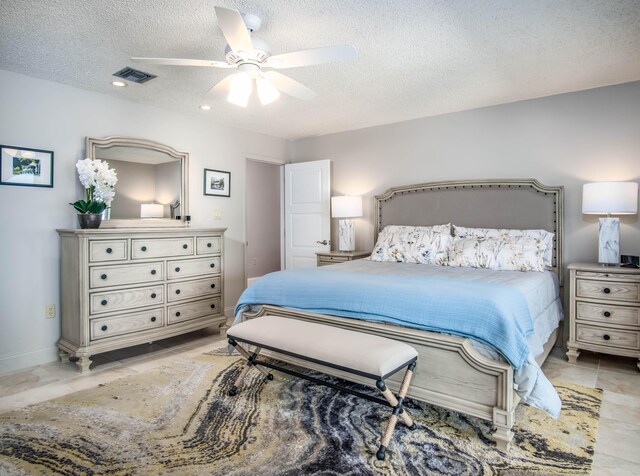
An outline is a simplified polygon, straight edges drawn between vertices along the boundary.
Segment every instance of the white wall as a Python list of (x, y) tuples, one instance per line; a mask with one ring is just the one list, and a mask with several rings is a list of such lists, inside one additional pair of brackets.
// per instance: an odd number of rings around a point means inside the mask
[[(577, 261), (597, 261), (597, 216), (581, 215), (582, 184), (589, 181), (618, 180), (640, 181), (640, 82), (625, 84), (525, 101), (296, 141), (290, 146), (290, 156), (294, 162), (325, 159), (332, 159), (332, 191), (333, 195), (350, 194), (364, 196), (364, 217), (357, 220), (357, 248), (371, 251), (373, 245), (373, 197), (394, 186), (440, 180), (487, 178), (536, 178), (546, 184), (565, 186), (565, 264)], [(621, 253), (640, 255), (640, 223), (637, 216), (621, 217)], [(334, 224), (333, 243), (338, 241)]]
[[(281, 158), (286, 156), (287, 142), (282, 139), (228, 127), (144, 105), (0, 70), (0, 103), (3, 111), (0, 115), (0, 144), (54, 150), (54, 189), (0, 186), (0, 372), (56, 359), (55, 343), (59, 337), (60, 319), (46, 320), (44, 316), (45, 304), (54, 303), (59, 310), (59, 241), (55, 228), (73, 228), (77, 226), (75, 212), (68, 203), (79, 199), (82, 193), (75, 170), (75, 161), (85, 158), (84, 141), (86, 136), (101, 137), (113, 135), (133, 136), (160, 142), (190, 154), (190, 209), (193, 227), (228, 227), (225, 243), (225, 297), (227, 309), (234, 305), (244, 286), (244, 262), (243, 253), (244, 231), (244, 199), (245, 155), (251, 154)], [(230, 171), (233, 180), (231, 198), (202, 196), (202, 176), (204, 167)], [(213, 220), (213, 208), (223, 209), (222, 220)]]

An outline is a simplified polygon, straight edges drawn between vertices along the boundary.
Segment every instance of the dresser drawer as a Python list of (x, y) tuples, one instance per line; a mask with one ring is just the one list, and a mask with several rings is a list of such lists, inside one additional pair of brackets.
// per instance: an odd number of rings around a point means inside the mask
[(187, 238), (169, 239), (132, 239), (132, 259), (136, 259), (155, 258), (171, 256), (184, 256), (193, 254), (193, 237), (185, 237)]
[(611, 329), (603, 328), (581, 324), (576, 324), (577, 342), (587, 343), (611, 347), (635, 350), (640, 350), (640, 331), (631, 331), (616, 329)]
[(598, 304), (594, 304), (582, 302), (577, 302), (576, 316), (578, 320), (595, 321), (602, 324), (620, 324), (634, 326), (640, 326), (640, 307), (627, 307), (615, 305)]
[(201, 296), (220, 294), (220, 277), (213, 277), (211, 278), (190, 281), (186, 281), (170, 283), (167, 285), (168, 291), (168, 302), (176, 301)]
[(168, 279), (173, 279), (191, 277), (193, 276), (219, 274), (220, 272), (220, 257), (212, 257), (207, 258), (180, 260), (168, 261), (168, 266), (167, 273)]
[(196, 250), (198, 255), (220, 253), (221, 247), (221, 237), (217, 236), (211, 237), (196, 237)]
[(91, 240), (89, 243), (89, 260), (93, 262), (118, 261), (127, 259), (127, 240)]
[(100, 318), (91, 320), (90, 335), (90, 340), (97, 340), (113, 336), (133, 333), (139, 331), (162, 327), (164, 326), (164, 314), (162, 308), (119, 316)]
[(169, 306), (168, 311), (168, 324), (173, 324), (184, 321), (209, 315), (219, 315), (222, 313), (220, 296), (210, 299)]
[(96, 314), (105, 313), (119, 310), (139, 307), (160, 304), (164, 303), (163, 294), (164, 285), (149, 286), (151, 287), (130, 289), (119, 291), (92, 293), (90, 295), (90, 314)]
[(632, 282), (601, 281), (597, 280), (576, 279), (576, 294), (578, 297), (617, 301), (631, 302), (636, 303), (640, 302), (640, 283)]
[(133, 264), (133, 263), (117, 266), (103, 266), (91, 267), (89, 281), (90, 288), (97, 288), (121, 285), (150, 283), (164, 280), (163, 265), (162, 261), (153, 263)]

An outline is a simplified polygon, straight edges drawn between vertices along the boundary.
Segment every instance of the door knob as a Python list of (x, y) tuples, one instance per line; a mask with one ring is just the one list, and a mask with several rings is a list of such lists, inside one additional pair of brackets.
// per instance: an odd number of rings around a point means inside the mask
[(328, 244), (328, 242), (326, 239), (321, 241), (316, 241), (317, 244), (326, 245)]

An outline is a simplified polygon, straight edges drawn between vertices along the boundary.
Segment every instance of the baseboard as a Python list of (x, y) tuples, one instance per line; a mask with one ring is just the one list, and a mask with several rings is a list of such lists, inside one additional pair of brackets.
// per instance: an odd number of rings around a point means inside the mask
[(11, 355), (0, 357), (0, 374), (1, 374), (39, 365), (54, 362), (58, 359), (58, 351), (57, 347), (52, 347), (50, 348), (24, 353)]

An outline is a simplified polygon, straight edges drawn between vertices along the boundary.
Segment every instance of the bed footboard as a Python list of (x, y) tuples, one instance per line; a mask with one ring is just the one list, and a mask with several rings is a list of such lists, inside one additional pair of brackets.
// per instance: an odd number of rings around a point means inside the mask
[[(469, 340), (465, 338), (386, 324), (298, 311), (265, 304), (259, 311), (252, 313), (246, 312), (245, 317), (249, 319), (267, 314), (325, 324), (382, 336), (410, 344), (419, 352), (419, 362), (407, 395), (417, 400), (491, 421), (495, 428), (493, 437), (499, 449), (507, 449), (513, 435), (511, 429), (514, 423), (514, 412), (519, 399), (513, 388), (513, 369), (509, 364), (488, 359), (475, 350)], [(343, 375), (337, 370), (318, 367), (317, 370), (354, 380), (352, 375)], [(281, 360), (296, 364), (297, 359), (279, 354), (271, 354)], [(400, 381), (392, 378), (387, 382), (395, 392), (400, 388)], [(369, 381), (355, 379), (360, 383), (370, 385)], [(307, 361), (304, 366), (310, 367)]]

